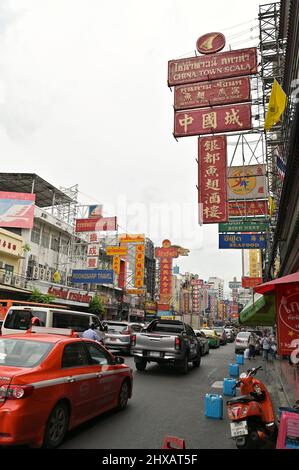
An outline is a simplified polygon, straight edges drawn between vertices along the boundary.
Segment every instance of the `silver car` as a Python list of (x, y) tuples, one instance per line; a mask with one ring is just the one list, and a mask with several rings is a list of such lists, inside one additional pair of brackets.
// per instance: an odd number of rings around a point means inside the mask
[(251, 334), (250, 332), (242, 331), (243, 332), (239, 332), (236, 338), (235, 343), (235, 351), (236, 353), (245, 351), (245, 349), (249, 348), (249, 341)]
[(106, 347), (110, 350), (119, 350), (124, 352), (130, 355), (131, 349), (131, 342), (133, 333), (142, 331), (143, 325), (139, 323), (133, 323), (122, 321), (105, 321), (106, 330), (104, 343)]

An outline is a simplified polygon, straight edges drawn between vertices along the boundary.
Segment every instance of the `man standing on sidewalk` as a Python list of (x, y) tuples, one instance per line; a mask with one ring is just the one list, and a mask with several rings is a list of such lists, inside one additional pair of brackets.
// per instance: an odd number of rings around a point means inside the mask
[(270, 350), (270, 340), (266, 332), (265, 332), (261, 342), (263, 351), (263, 360), (266, 360), (268, 363), (268, 357)]
[(255, 359), (255, 339), (254, 334), (250, 334), (249, 341), (248, 346), (249, 344), (249, 355), (248, 357), (250, 361), (251, 359), (251, 358)]

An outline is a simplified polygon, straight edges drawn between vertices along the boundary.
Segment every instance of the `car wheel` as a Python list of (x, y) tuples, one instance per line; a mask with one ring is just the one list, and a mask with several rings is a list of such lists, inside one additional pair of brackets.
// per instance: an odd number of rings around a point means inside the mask
[(176, 362), (176, 365), (180, 372), (185, 375), (188, 373), (188, 358), (187, 353), (183, 360), (179, 361)]
[(50, 449), (53, 449), (59, 446), (62, 442), (68, 429), (69, 421), (69, 410), (65, 403), (61, 402), (56, 405), (52, 411), (49, 417), (47, 422), (45, 431), (43, 447)]
[(139, 371), (144, 371), (146, 369), (147, 363), (146, 361), (142, 360), (143, 361), (135, 362), (136, 369)]
[(197, 359), (193, 361), (193, 367), (197, 368), (200, 367), (201, 361), (201, 352)]
[(119, 394), (117, 410), (123, 410), (126, 408), (129, 397), (129, 385), (127, 380), (122, 383), (121, 388)]

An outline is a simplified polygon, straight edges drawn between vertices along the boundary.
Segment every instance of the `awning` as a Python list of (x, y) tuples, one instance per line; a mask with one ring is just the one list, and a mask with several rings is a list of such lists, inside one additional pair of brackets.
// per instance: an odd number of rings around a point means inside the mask
[(271, 295), (264, 296), (259, 294), (255, 294), (254, 299), (249, 302), (243, 309), (240, 313), (240, 323), (249, 326), (273, 326), (275, 323), (275, 297)]
[(286, 284), (290, 283), (299, 282), (299, 272), (297, 272), (292, 274), (275, 279), (269, 282), (265, 283), (259, 285), (254, 288), (254, 291), (258, 293), (263, 294), (266, 292), (269, 292), (274, 290), (276, 285), (281, 284)]

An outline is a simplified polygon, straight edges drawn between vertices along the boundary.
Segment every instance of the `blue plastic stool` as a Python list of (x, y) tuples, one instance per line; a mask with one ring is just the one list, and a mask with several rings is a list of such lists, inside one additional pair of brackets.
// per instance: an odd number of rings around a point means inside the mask
[(236, 363), (240, 365), (244, 365), (244, 356), (242, 355), (236, 355)]
[(205, 415), (207, 418), (218, 419), (222, 419), (223, 417), (223, 399), (221, 395), (215, 394), (206, 394), (205, 397)]
[(239, 365), (237, 364), (230, 364), (229, 367), (229, 375), (232, 377), (239, 377)]
[(226, 396), (236, 396), (236, 386), (235, 388), (236, 383), (236, 379), (232, 378), (224, 378), (223, 387), (223, 394)]

